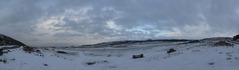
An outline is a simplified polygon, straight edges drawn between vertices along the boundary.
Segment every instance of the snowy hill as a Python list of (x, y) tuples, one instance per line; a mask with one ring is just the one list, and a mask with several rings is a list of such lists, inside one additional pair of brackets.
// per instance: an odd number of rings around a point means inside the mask
[[(104, 43), (104, 45), (100, 44), (96, 45), (90, 45), (93, 46), (89, 48), (81, 47), (55, 48), (48, 47), (42, 48), (38, 48), (22, 47), (15, 49), (3, 50), (4, 54), (0, 56), (0, 70), (239, 70), (239, 43), (232, 41), (227, 38), (226, 39), (218, 38), (211, 38), (209, 39), (198, 40), (188, 41), (162, 41), (128, 42), (129, 43), (124, 42), (110, 43)], [(132, 55), (138, 55), (143, 54), (142, 58), (133, 59)], [(174, 49), (175, 51), (168, 53), (169, 49)]]
[(192, 41), (194, 40), (179, 39), (163, 39), (161, 40), (138, 40), (124, 41), (119, 41), (107, 42), (101, 43), (90, 45), (84, 45), (76, 47), (74, 48), (103, 48), (108, 47), (115, 48), (119, 48), (126, 47), (124, 48), (129, 47), (133, 47), (129, 45), (144, 44), (149, 44), (153, 43), (154, 44), (156, 42), (161, 42), (159, 43), (163, 42), (161, 43), (166, 42), (185, 42)]

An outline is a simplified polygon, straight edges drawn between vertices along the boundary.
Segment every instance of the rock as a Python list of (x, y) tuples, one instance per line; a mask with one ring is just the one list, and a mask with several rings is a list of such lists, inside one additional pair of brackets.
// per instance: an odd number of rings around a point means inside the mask
[(36, 53), (41, 53), (41, 51), (40, 50), (36, 50)]
[(44, 64), (44, 66), (48, 66), (48, 64)]
[(143, 58), (145, 56), (142, 54), (138, 55), (133, 55), (132, 58), (135, 59), (139, 58)]
[(216, 63), (212, 62), (207, 64), (211, 65), (214, 65)]
[(172, 48), (168, 50), (167, 53), (177, 52), (176, 51), (176, 50)]
[(88, 65), (92, 65), (96, 63), (97, 62), (87, 62), (86, 64)]
[(108, 63), (108, 61), (106, 60), (102, 61), (98, 61), (90, 62), (86, 62), (87, 65), (92, 65), (100, 63)]
[(67, 52), (61, 51), (57, 51), (57, 53), (65, 54), (69, 54)]

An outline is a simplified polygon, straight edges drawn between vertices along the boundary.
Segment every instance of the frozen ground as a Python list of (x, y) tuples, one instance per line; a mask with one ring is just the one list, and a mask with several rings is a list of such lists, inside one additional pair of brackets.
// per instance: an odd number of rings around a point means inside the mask
[[(4, 52), (9, 52), (3, 54), (0, 58), (1, 59), (0, 64), (0, 70), (239, 70), (239, 45), (233, 42), (228, 41), (228, 43), (233, 43), (235, 46), (218, 46), (214, 47), (210, 46), (212, 44), (217, 41), (213, 40), (213, 41), (198, 42), (194, 43), (172, 42), (154, 42), (140, 43), (130, 44), (116, 45), (100, 48), (37, 48), (38, 52), (32, 52), (30, 53), (23, 51), (23, 47), (18, 48), (16, 49), (4, 50)], [(137, 55), (139, 54), (144, 54), (144, 58), (132, 59), (132, 55)], [(171, 48), (173, 48), (177, 51), (169, 54), (168, 55), (167, 51)], [(59, 51), (64, 51), (60, 53)], [(3, 47), (5, 46), (0, 46)]]

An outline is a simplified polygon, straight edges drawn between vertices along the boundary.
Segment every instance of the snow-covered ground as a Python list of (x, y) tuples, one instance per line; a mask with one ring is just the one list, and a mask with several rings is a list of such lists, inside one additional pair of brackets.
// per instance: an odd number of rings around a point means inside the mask
[[(96, 48), (63, 48), (65, 49), (59, 48), (39, 48), (35, 50), (40, 50), (40, 52), (34, 52), (30, 53), (23, 51), (22, 47), (16, 49), (4, 50), (4, 52), (9, 52), (3, 54), (0, 58), (2, 60), (0, 63), (0, 70), (239, 70), (239, 45), (234, 43), (234, 47), (228, 46), (223, 46), (213, 47), (209, 45), (216, 41), (211, 42), (207, 41), (207, 42), (190, 43), (174, 42), (153, 42), (143, 43), (129, 44), (125, 46), (117, 48), (113, 46), (112, 47)], [(137, 55), (139, 54), (144, 54), (144, 58), (132, 59), (132, 55)], [(168, 55), (167, 51), (171, 48), (173, 48), (177, 51), (169, 54)], [(67, 53), (57, 53), (59, 51), (63, 51)], [(121, 44), (116, 46), (122, 46)], [(7, 62), (3, 62), (4, 59)]]

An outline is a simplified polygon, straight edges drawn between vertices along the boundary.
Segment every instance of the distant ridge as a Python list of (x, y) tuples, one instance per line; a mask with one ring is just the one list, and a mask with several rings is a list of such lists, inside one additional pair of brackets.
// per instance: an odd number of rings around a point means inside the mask
[(119, 41), (106, 42), (95, 44), (88, 45), (76, 46), (79, 48), (93, 48), (91, 47), (96, 48), (100, 48), (105, 47), (118, 45), (127, 44), (143, 43), (150, 42), (159, 42), (157, 41), (166, 42), (182, 42), (193, 41), (195, 40), (185, 39), (158, 39), (154, 40), (148, 39), (150, 40), (133, 40)]
[(0, 45), (12, 45), (25, 46), (25, 44), (12, 38), (2, 34), (0, 34)]

